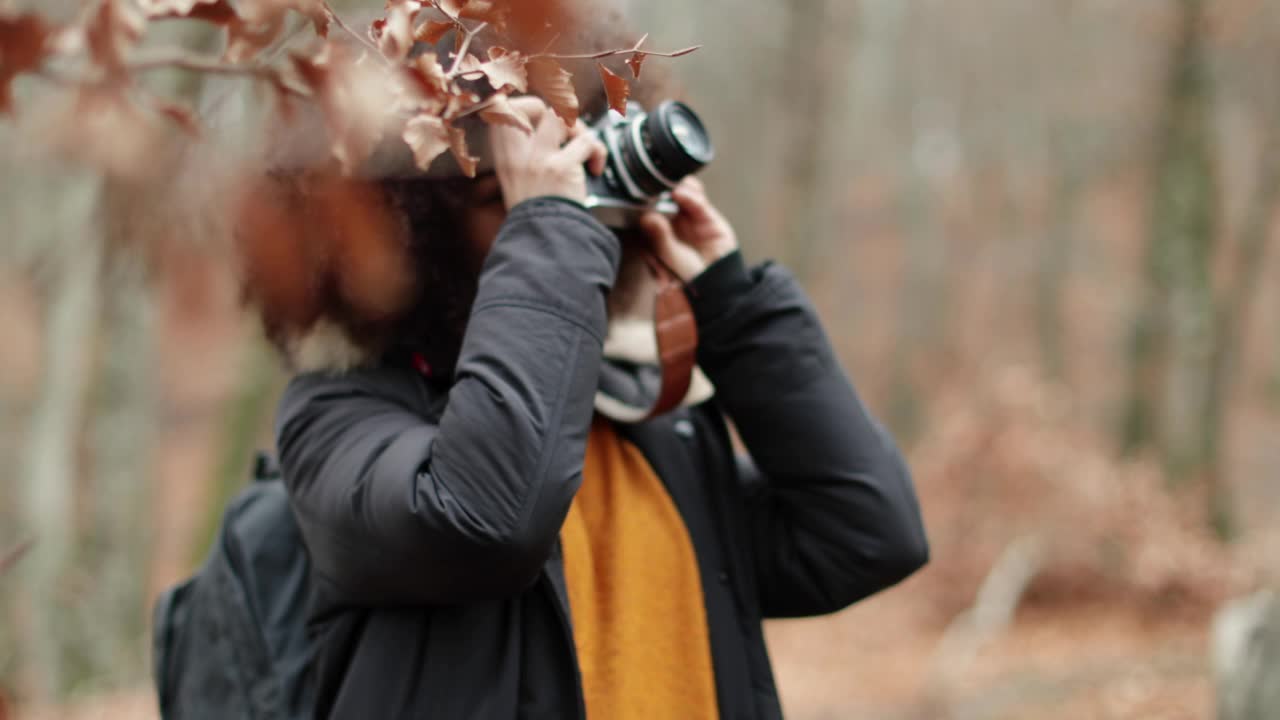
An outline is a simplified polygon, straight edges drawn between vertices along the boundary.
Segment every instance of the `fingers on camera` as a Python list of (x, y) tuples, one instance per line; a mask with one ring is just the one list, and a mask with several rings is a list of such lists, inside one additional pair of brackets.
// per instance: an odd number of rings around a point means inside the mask
[(603, 147), (592, 134), (581, 134), (569, 141), (560, 152), (567, 160), (579, 165), (585, 163), (589, 160), (596, 162), (603, 159)]
[(544, 117), (548, 114), (549, 108), (546, 103), (536, 96), (518, 96), (510, 99), (510, 103), (514, 109), (524, 113), (535, 127), (539, 125)]
[(680, 209), (682, 216), (686, 215), (695, 219), (705, 218), (711, 216), (712, 212), (709, 201), (700, 184), (696, 187), (687, 184), (688, 178), (675, 189), (672, 195)]
[(554, 113), (544, 112), (536, 126), (533, 140), (540, 145), (550, 147), (558, 147), (563, 144), (567, 134), (564, 124)]

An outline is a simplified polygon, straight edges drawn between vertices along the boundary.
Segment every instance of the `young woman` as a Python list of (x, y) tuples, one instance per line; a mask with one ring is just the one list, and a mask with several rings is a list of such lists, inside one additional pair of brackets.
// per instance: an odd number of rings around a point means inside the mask
[[(538, 100), (519, 100), (537, 128), (531, 136), (502, 126), (489, 130), (493, 172), (473, 180), (384, 183), (414, 278), (412, 311), (369, 320), (338, 309), (308, 323), (375, 353), (327, 353), (353, 367), (311, 369), (294, 377), (279, 406), (277, 426), (281, 466), (313, 566), (317, 715), (328, 718), (777, 718), (781, 712), (761, 629), (762, 619), (831, 613), (903, 579), (926, 562), (927, 547), (912, 483), (895, 444), (862, 405), (796, 280), (774, 263), (747, 268), (731, 227), (693, 179), (674, 192), (681, 212), (672, 221), (652, 213), (641, 224), (646, 241), (684, 279), (701, 337), (697, 357), (702, 379), (679, 410), (638, 424), (611, 421), (608, 410), (652, 388), (653, 370), (611, 333), (610, 319), (644, 298), (643, 284), (614, 291), (615, 280), (631, 277), (619, 238), (584, 209), (586, 171), (599, 172), (605, 149), (580, 125), (570, 130)], [(283, 343), (303, 354), (323, 343), (300, 335)], [(733, 423), (748, 453), (736, 454), (725, 416)]]

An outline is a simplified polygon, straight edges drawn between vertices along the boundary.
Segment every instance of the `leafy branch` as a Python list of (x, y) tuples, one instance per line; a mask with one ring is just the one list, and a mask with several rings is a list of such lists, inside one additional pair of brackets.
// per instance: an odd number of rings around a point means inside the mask
[[(643, 49), (647, 34), (632, 46), (587, 53), (551, 53), (555, 38), (540, 52), (522, 54), (509, 26), (521, 0), (388, 0), (384, 13), (363, 34), (352, 28), (323, 0), (243, 0), (234, 6), (227, 0), (97, 0), (80, 20), (65, 27), (55, 26), (34, 12), (11, 16), (0, 10), (0, 116), (16, 112), (9, 88), (14, 78), (26, 73), (78, 91), (83, 107), (104, 108), (133, 117), (139, 95), (143, 106), (177, 122), (189, 132), (200, 129), (192, 110), (142, 92), (133, 80), (139, 75), (161, 69), (244, 77), (269, 84), (286, 111), (292, 98), (307, 98), (316, 104), (330, 133), (331, 153), (346, 171), (353, 171), (366, 159), (390, 120), (401, 124), (401, 135), (423, 170), (441, 154), (450, 150), (466, 174), (475, 172), (464, 134), (453, 123), (476, 114), (486, 122), (532, 130), (529, 120), (508, 101), (513, 95), (530, 93), (541, 97), (568, 125), (576, 122), (580, 106), (571, 77), (561, 62), (625, 56), (636, 80), (647, 56), (676, 58), (698, 50), (698, 46), (667, 52)], [(226, 42), (222, 57), (201, 56), (176, 47), (135, 53), (149, 22), (185, 20), (211, 23), (224, 29)], [(308, 50), (292, 50), (283, 66), (272, 61), (292, 36), (284, 31), (291, 13), (309, 20), (320, 43)], [(624, 113), (630, 89), (629, 81), (597, 63), (609, 106)], [(437, 44), (451, 31), (457, 36), (447, 70), (433, 52), (410, 57), (415, 43)], [(495, 92), (483, 99), (459, 83), (484, 79)], [(471, 52), (478, 37), (492, 35), (484, 59)], [(60, 68), (63, 63), (87, 67), (87, 73), (77, 76)], [(336, 27), (347, 41), (329, 38), (330, 27)], [(367, 103), (372, 88), (385, 102)]]

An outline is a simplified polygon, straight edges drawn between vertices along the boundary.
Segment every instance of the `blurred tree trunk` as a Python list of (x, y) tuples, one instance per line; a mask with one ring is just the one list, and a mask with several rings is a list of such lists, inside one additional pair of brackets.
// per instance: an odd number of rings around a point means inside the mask
[[(1161, 450), (1169, 469), (1182, 472), (1200, 461), (1194, 455), (1181, 452), (1188, 447), (1201, 447), (1187, 421), (1203, 410), (1203, 394), (1188, 386), (1200, 385), (1194, 377), (1197, 368), (1205, 376), (1212, 342), (1212, 295), (1209, 276), (1210, 258), (1217, 217), (1210, 120), (1211, 92), (1206, 61), (1204, 0), (1178, 0), (1178, 18), (1157, 142), (1142, 295), (1129, 350), (1128, 385), (1120, 432), (1121, 452), (1129, 455), (1151, 445)], [(1169, 399), (1178, 401), (1171, 412)]]
[(95, 591), (80, 607), (81, 632), (95, 640), (88, 645), (93, 683), (123, 686), (139, 683), (146, 655), (150, 518), (153, 446), (159, 385), (156, 378), (155, 311), (142, 260), (137, 254), (116, 253), (107, 260), (101, 303), (103, 318), (98, 345), (101, 349), (96, 372), (89, 425), (90, 471), (92, 500), (91, 529), (84, 536), (80, 557)]
[(832, 68), (843, 64), (832, 62), (833, 47), (831, 27), (835, 9), (828, 0), (793, 0), (788, 4), (787, 25), (781, 61), (786, 71), (778, 75), (781, 82), (778, 107), (779, 121), (785, 131), (786, 140), (782, 148), (779, 221), (781, 231), (776, 239), (784, 244), (778, 254), (800, 279), (809, 279), (824, 233), (823, 215), (826, 193), (821, 183), (823, 150), (833, 89)]
[(943, 234), (937, 175), (928, 146), (930, 123), (936, 120), (922, 110), (921, 95), (928, 95), (930, 75), (924, 49), (916, 40), (924, 32), (930, 17), (915, 4), (904, 11), (886, 13), (892, 22), (884, 27), (892, 33), (889, 43), (904, 48), (905, 60), (897, 71), (898, 79), (887, 102), (890, 107), (889, 120), (897, 146), (906, 157), (900, 164), (896, 205), (898, 223), (903, 230), (903, 274), (896, 301), (896, 330), (890, 363), (887, 411), (887, 422), (904, 444), (910, 444), (926, 423), (918, 385), (920, 375), (936, 366), (936, 356), (945, 345), (947, 314), (944, 304), (948, 295), (948, 247)]
[(947, 260), (944, 243), (940, 242), (935, 203), (928, 178), (916, 168), (907, 171), (906, 187), (901, 191), (900, 219), (906, 229), (905, 258), (906, 269), (899, 292), (897, 330), (892, 354), (887, 423), (904, 444), (910, 444), (924, 426), (922, 404), (916, 387), (917, 375), (921, 371), (919, 358), (938, 348), (943, 329), (941, 306), (945, 296)]
[[(77, 441), (82, 422), (87, 377), (86, 363), (97, 318), (102, 246), (99, 235), (91, 233), (74, 243), (55, 244), (47, 256), (56, 273), (46, 307), (43, 374), (28, 433), (22, 485), (24, 525), (36, 538), (31, 552), (18, 567), (29, 622), (23, 633), (22, 671), (28, 691), (38, 698), (50, 698), (64, 688), (68, 670), (65, 650), (82, 642), (64, 620), (70, 603), (67, 582), (77, 530), (75, 505)], [(50, 234), (82, 232), (88, 225), (84, 220), (97, 195), (98, 182), (84, 181), (64, 189), (57, 219), (43, 229)]]
[(1039, 268), (1036, 286), (1036, 329), (1041, 360), (1046, 376), (1054, 380), (1063, 380), (1067, 372), (1065, 345), (1067, 326), (1063, 303), (1076, 239), (1076, 213), (1085, 181), (1086, 170), (1078, 144), (1078, 136), (1073, 127), (1054, 126), (1050, 139), (1055, 186), (1051, 192), (1046, 231), (1041, 234), (1043, 245), (1038, 255)]
[(1280, 409), (1280, 333), (1277, 333), (1273, 345), (1270, 375), (1268, 382), (1268, 394), (1273, 408)]
[[(1280, 131), (1268, 125), (1260, 158), (1260, 167), (1236, 244), (1232, 271), (1220, 293), (1215, 314), (1215, 323), (1218, 337), (1212, 348), (1210, 370), (1205, 381), (1206, 393), (1200, 451), (1205, 461), (1210, 494), (1209, 518), (1220, 537), (1230, 537), (1236, 533), (1232, 521), (1230, 488), (1227, 483), (1223, 452), (1230, 428), (1227, 408), (1238, 379), (1239, 363), (1268, 248), (1271, 242), (1275, 211), (1280, 198)], [(1271, 111), (1263, 117), (1274, 117)]]

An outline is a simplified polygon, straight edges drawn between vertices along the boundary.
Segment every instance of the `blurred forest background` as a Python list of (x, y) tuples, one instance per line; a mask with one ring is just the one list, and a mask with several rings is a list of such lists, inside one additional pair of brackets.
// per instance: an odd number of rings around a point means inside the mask
[[(754, 259), (777, 257), (805, 280), (860, 391), (909, 451), (934, 549), (929, 568), (900, 586), (834, 617), (770, 623), (768, 635), (785, 708), (792, 718), (1201, 718), (1215, 715), (1215, 673), (1231, 665), (1233, 623), (1213, 620), (1221, 607), (1276, 584), (1280, 543), (1280, 256), (1275, 218), (1280, 199), (1280, 0), (857, 0), (738, 1), (631, 0), (627, 11), (655, 47), (705, 46), (669, 65), (711, 130), (719, 151), (705, 178)], [(151, 218), (108, 227), (101, 209), (129, 190), (87, 168), (33, 150), (14, 122), (0, 124), (0, 467), (0, 553), (32, 543), (0, 579), (0, 705), (8, 698), (16, 717), (152, 717), (147, 630), (154, 595), (192, 570), (206, 551), (223, 502), (245, 483), (253, 449), (270, 445), (274, 403), (285, 380), (253, 321), (240, 311), (231, 264), (219, 249), (177, 237), (144, 245), (130, 241)], [(217, 51), (213, 32), (177, 26), (157, 39)], [(200, 96), (202, 78), (175, 73), (153, 79), (179, 98)], [(36, 79), (15, 85), (20, 102), (38, 102), (47, 91)], [(1243, 628), (1267, 613), (1268, 595), (1251, 595)], [(76, 4), (40, 2), (40, 11), (69, 17)]]

